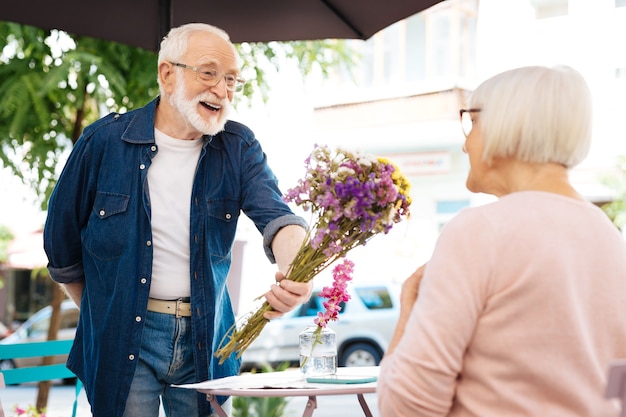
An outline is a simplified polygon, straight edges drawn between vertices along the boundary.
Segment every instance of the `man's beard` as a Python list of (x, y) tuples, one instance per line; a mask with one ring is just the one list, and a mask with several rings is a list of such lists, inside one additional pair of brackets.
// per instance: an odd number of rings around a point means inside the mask
[[(227, 99), (219, 100), (216, 96), (211, 93), (202, 93), (190, 100), (186, 99), (187, 92), (185, 83), (178, 83), (174, 92), (170, 98), (170, 103), (186, 120), (186, 121), (196, 129), (206, 135), (215, 135), (223, 130), (231, 109), (231, 102)], [(213, 119), (207, 120), (201, 116), (197, 110), (197, 106), (199, 102), (214, 103), (219, 103), (221, 107), (217, 120)]]

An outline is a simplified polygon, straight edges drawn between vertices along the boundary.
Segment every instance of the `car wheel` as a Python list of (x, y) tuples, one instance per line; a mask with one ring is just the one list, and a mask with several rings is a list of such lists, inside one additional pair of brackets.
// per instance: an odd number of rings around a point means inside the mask
[(15, 369), (15, 363), (11, 360), (1, 360), (0, 363), (0, 370), (10, 370)]
[(355, 343), (355, 344), (348, 346), (343, 353), (339, 361), (339, 366), (343, 366), (347, 367), (354, 366), (375, 366), (379, 365), (382, 356), (377, 348), (368, 343)]

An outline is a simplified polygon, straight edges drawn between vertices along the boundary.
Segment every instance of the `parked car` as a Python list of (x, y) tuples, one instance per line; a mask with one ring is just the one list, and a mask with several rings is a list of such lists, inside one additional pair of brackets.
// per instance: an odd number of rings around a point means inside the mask
[[(390, 342), (399, 314), (399, 299), (400, 287), (396, 285), (349, 286), (350, 300), (342, 307), (338, 321), (330, 322), (329, 326), (336, 334), (339, 366), (374, 366), (379, 364)], [(299, 333), (305, 328), (313, 323), (318, 311), (323, 311), (324, 298), (319, 297), (320, 290), (315, 290), (309, 302), (284, 317), (268, 322), (261, 333), (242, 355), (242, 371), (261, 367), (266, 364), (273, 366), (288, 362), (294, 365), (299, 365)]]
[[(46, 341), (47, 337), (52, 308), (48, 306), (35, 313), (12, 334), (5, 338), (0, 340), (0, 344), (8, 344)], [(58, 334), (58, 340), (73, 339), (75, 335), (79, 317), (79, 310), (73, 301), (67, 300), (62, 303), (61, 307), (62, 315), (60, 328)], [(0, 369), (11, 369), (39, 365), (41, 360), (40, 358), (21, 358), (12, 360), (0, 360)], [(54, 363), (65, 363), (67, 359), (67, 355), (59, 355), (54, 357)]]
[(5, 338), (11, 334), (13, 333), (4, 323), (0, 322), (0, 340)]

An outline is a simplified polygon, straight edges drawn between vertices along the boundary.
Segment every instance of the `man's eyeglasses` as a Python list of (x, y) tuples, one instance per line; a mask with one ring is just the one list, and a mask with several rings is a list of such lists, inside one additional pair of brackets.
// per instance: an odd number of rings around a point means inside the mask
[(244, 79), (232, 74), (224, 73), (226, 74), (220, 74), (209, 66), (203, 66), (195, 67), (180, 63), (170, 62), (170, 64), (183, 68), (192, 70), (196, 72), (196, 79), (201, 81), (212, 87), (218, 84), (221, 80), (223, 78), (225, 82), (227, 90), (234, 92), (242, 92), (245, 83)]
[(481, 109), (460, 109), (460, 120), (462, 129), (464, 134), (466, 138), (470, 133), (473, 127), (473, 122), (471, 114), (472, 113), (481, 111)]

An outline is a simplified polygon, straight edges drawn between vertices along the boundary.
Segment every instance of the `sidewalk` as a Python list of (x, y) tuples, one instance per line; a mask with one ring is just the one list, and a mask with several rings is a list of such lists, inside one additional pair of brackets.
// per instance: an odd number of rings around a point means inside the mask
[[(317, 409), (313, 412), (313, 417), (360, 417), (364, 415), (355, 395), (343, 395), (341, 396), (325, 396), (317, 399)], [(5, 411), (5, 417), (15, 417), (14, 406), (17, 405), (24, 408), (35, 403), (37, 394), (37, 384), (25, 384), (18, 386), (10, 386), (0, 390), (0, 398)], [(71, 417), (75, 394), (75, 386), (52, 385), (49, 396), (47, 417)], [(284, 417), (300, 417), (305, 409), (307, 401), (307, 397), (296, 397), (290, 398)], [(92, 417), (89, 405), (82, 389), (78, 397), (77, 417)], [(379, 416), (375, 394), (366, 394), (365, 398), (373, 417)], [(162, 411), (159, 417), (165, 417)]]
[[(36, 384), (25, 384), (17, 386), (9, 386), (0, 390), (0, 397), (5, 413), (5, 417), (13, 417), (17, 415), (13, 410), (16, 405), (24, 409), (30, 405), (34, 405), (36, 401), (38, 388)], [(71, 417), (75, 396), (75, 386), (53, 385), (50, 391), (46, 417)], [(84, 390), (81, 390), (78, 400), (77, 417), (91, 417), (91, 413), (89, 405), (86, 398)]]

